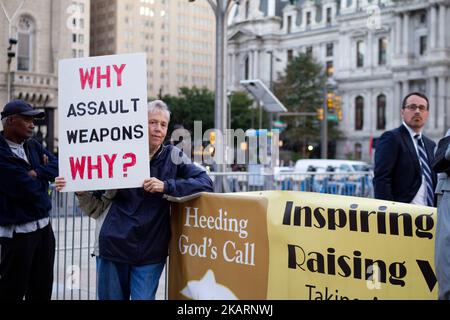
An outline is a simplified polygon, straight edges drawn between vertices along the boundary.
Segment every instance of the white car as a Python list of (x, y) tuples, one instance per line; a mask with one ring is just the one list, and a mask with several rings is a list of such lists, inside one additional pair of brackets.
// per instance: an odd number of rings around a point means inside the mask
[(345, 160), (329, 159), (302, 159), (297, 161), (295, 165), (294, 172), (299, 173), (315, 172), (319, 173), (330, 172), (338, 172), (336, 173), (345, 172), (351, 173), (358, 172), (366, 172), (370, 171), (370, 166), (366, 162), (360, 161)]

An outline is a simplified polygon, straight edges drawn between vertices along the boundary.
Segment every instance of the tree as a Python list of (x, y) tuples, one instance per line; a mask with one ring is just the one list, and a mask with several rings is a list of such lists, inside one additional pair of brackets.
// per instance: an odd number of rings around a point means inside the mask
[(193, 87), (191, 88), (183, 87), (179, 89), (179, 96), (164, 95), (163, 99), (169, 106), (171, 113), (170, 130), (172, 130), (175, 125), (181, 125), (192, 133), (194, 132), (194, 121), (202, 121), (202, 128), (204, 131), (214, 127), (214, 93), (206, 88), (201, 88)]
[[(164, 95), (163, 99), (169, 106), (171, 112), (170, 131), (175, 126), (182, 126), (193, 133), (194, 127), (194, 121), (202, 121), (202, 127), (203, 131), (214, 128), (214, 93), (206, 88), (201, 88), (193, 87), (191, 88), (183, 87), (179, 89), (179, 96)], [(254, 115), (255, 111), (251, 110), (252, 101), (245, 92), (234, 92), (228, 97), (231, 104), (231, 128), (236, 129), (240, 128), (246, 130), (251, 127), (252, 119)]]
[[(274, 91), (276, 95), (286, 107), (289, 112), (305, 112), (316, 113), (318, 109), (323, 107), (324, 103), (324, 88), (326, 81), (326, 75), (322, 66), (306, 54), (301, 53), (293, 59), (287, 66), (284, 72), (274, 84)], [(302, 156), (307, 158), (307, 146), (311, 144), (318, 146), (320, 143), (320, 130), (321, 122), (314, 116), (296, 116), (285, 118), (288, 126), (282, 133), (281, 137), (285, 149), (301, 152)], [(339, 133), (336, 127), (336, 123), (328, 121), (328, 132), (330, 141), (339, 137)]]
[(237, 129), (243, 129), (244, 131), (252, 127), (252, 118), (254, 117), (255, 111), (250, 109), (251, 105), (252, 105), (252, 101), (245, 92), (233, 92), (229, 99), (231, 103), (231, 128), (236, 130)]

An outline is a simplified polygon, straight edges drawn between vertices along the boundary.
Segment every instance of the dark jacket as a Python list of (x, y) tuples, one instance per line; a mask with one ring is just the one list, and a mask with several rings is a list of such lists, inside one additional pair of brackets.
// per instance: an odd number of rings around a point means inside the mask
[[(167, 258), (170, 233), (170, 203), (164, 198), (162, 193), (147, 193), (141, 188), (122, 189), (118, 191), (100, 231), (99, 240), (100, 256), (113, 261), (136, 265), (142, 265), (161, 262)], [(155, 157), (150, 162), (150, 176), (155, 177), (164, 182), (165, 188), (164, 194), (179, 197), (205, 191), (213, 191), (212, 182), (206, 172), (195, 165), (190, 163), (175, 164), (171, 158), (172, 151), (178, 154), (182, 154), (180, 150), (172, 145), (162, 147)], [(189, 162), (184, 156), (185, 162)]]
[[(51, 209), (51, 203), (48, 192), (49, 186), (49, 181), (53, 181), (58, 174), (58, 167), (57, 158), (44, 148), (39, 142), (34, 139), (29, 139), (24, 143), (24, 147), (29, 163), (15, 155), (10, 148), (3, 136), (3, 132), (0, 132), (0, 225), (5, 226), (13, 224), (21, 224), (40, 219), (48, 216)], [(28, 174), (29, 170), (34, 170), (37, 174), (37, 178), (31, 178)], [(50, 162), (46, 165), (43, 164), (44, 153), (48, 158)]]
[[(391, 200), (405, 203), (409, 203), (413, 200), (421, 185), (422, 181), (422, 173), (417, 153), (414, 144), (406, 127), (402, 124), (400, 127), (386, 132), (380, 137), (376, 145), (374, 175), (373, 179), (375, 195), (375, 199)], [(434, 158), (434, 153), (435, 143), (428, 138), (422, 135), (430, 168)], [(436, 174), (432, 170), (433, 191), (436, 185)]]
[(435, 153), (435, 158), (433, 164), (433, 168), (436, 173), (444, 172), (448, 175), (450, 175), (450, 160), (446, 158), (446, 156), (447, 150), (450, 144), (450, 136), (447, 136), (443, 138), (438, 142), (438, 147)]

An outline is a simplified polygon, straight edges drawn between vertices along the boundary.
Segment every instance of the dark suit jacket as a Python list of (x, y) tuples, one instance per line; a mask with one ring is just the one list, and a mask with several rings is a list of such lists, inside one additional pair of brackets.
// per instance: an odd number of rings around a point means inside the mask
[(434, 171), (438, 173), (443, 172), (447, 173), (448, 176), (450, 173), (450, 160), (446, 159), (445, 155), (448, 147), (450, 143), (450, 136), (447, 136), (443, 138), (438, 142), (438, 147), (435, 153), (435, 159), (434, 157), (433, 167)]
[[(413, 199), (421, 186), (422, 180), (422, 173), (417, 153), (414, 144), (406, 127), (402, 124), (400, 127), (386, 132), (380, 137), (376, 145), (374, 175), (374, 190), (376, 199), (392, 200), (397, 202), (410, 203)], [(429, 165), (431, 169), (433, 164), (435, 143), (423, 135), (422, 136), (427, 154)], [(436, 185), (436, 175), (432, 169), (433, 191)]]

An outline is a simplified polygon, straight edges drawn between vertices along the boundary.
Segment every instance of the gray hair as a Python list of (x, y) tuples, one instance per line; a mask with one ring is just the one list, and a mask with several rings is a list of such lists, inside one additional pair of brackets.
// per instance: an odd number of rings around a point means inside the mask
[(151, 113), (159, 111), (167, 113), (166, 114), (169, 122), (170, 120), (170, 112), (166, 103), (161, 100), (154, 100), (148, 103), (148, 113)]

